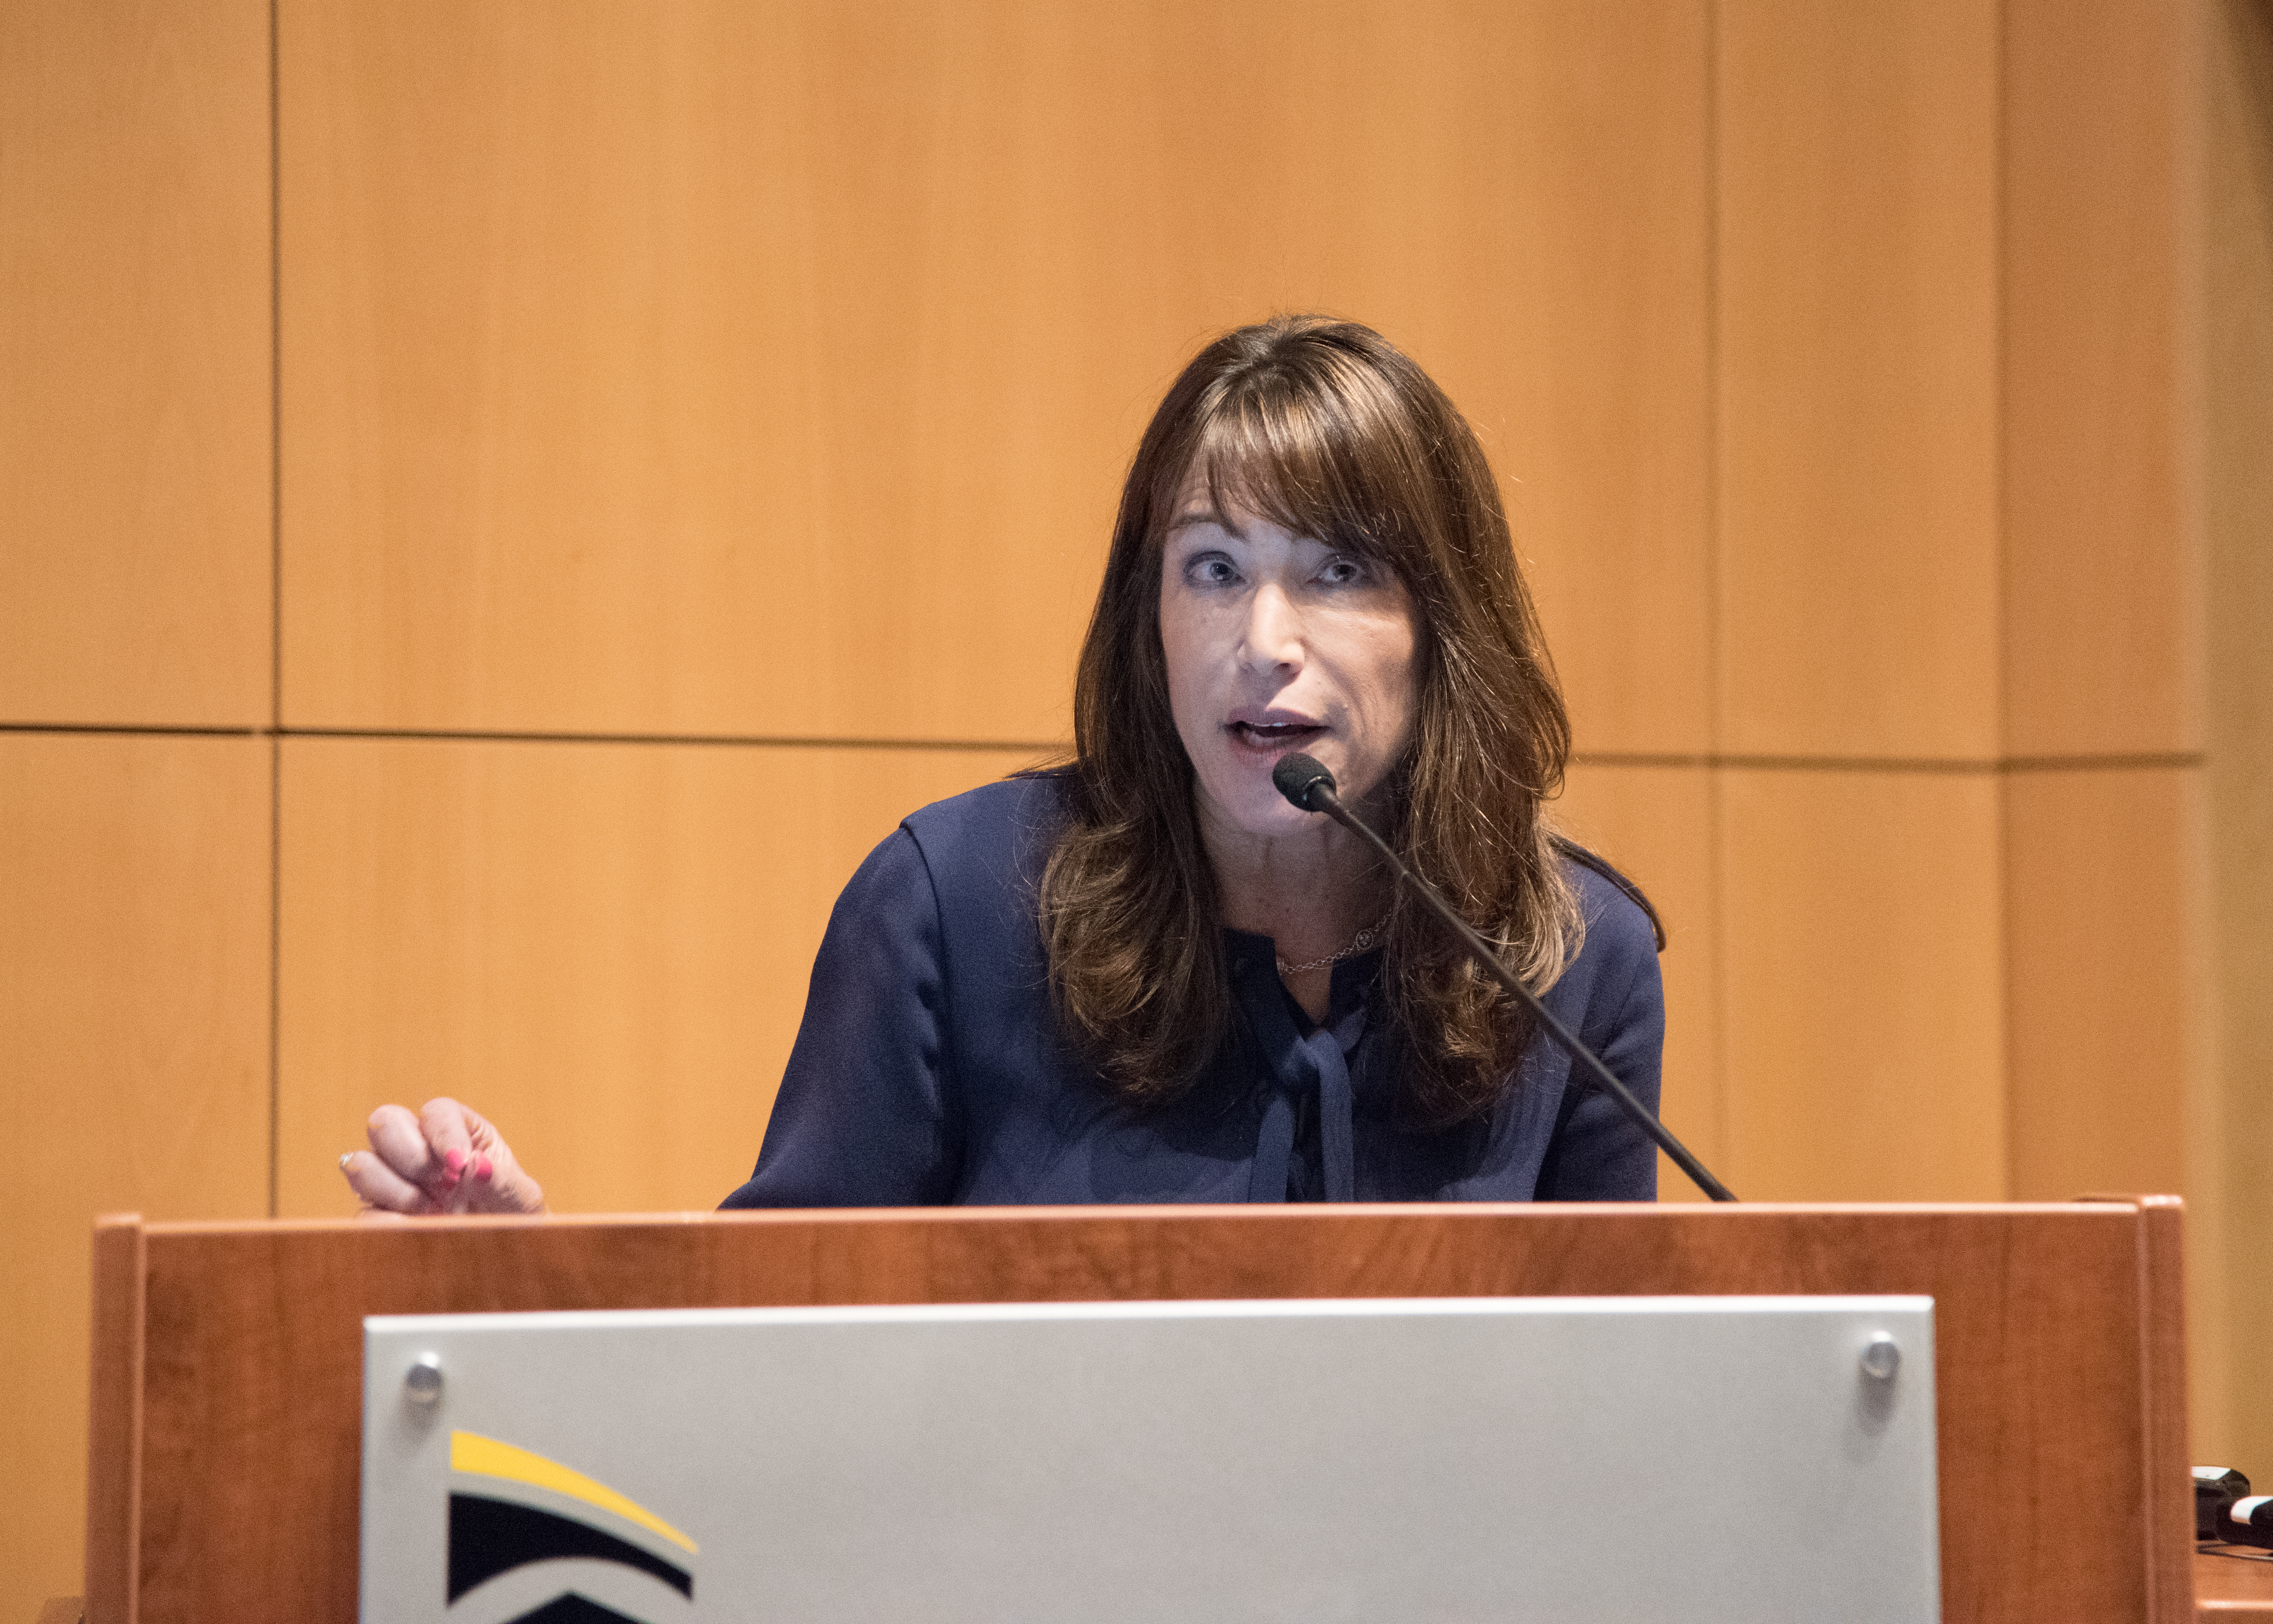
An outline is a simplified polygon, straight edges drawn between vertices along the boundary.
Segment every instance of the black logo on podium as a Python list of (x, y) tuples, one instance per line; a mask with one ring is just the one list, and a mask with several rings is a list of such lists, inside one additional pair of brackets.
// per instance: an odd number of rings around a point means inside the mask
[[(694, 1590), (692, 1560), (699, 1549), (691, 1538), (626, 1496), (566, 1466), (514, 1445), (469, 1432), (451, 1433), (453, 1485), (449, 1497), (446, 1601), (450, 1605), (497, 1575), (551, 1559), (577, 1558), (612, 1563), (653, 1576), (691, 1601)], [(508, 1624), (648, 1624), (572, 1590), (567, 1590), (534, 1610), (516, 1615)]]

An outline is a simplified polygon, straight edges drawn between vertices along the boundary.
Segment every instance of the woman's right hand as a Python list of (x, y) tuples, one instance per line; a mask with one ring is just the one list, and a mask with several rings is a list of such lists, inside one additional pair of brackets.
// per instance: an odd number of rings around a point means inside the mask
[(444, 1097), (430, 1100), (417, 1115), (401, 1105), (384, 1104), (372, 1113), (366, 1126), (371, 1148), (342, 1156), (341, 1169), (368, 1214), (431, 1216), (469, 1214), (530, 1214), (544, 1211), (542, 1188), (519, 1165), (501, 1136), (485, 1119), (461, 1103)]

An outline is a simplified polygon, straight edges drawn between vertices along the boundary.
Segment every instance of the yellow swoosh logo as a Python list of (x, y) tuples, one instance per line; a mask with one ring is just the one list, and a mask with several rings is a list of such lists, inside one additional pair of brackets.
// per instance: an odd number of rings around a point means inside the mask
[(508, 1443), (462, 1431), (453, 1431), (451, 1437), (451, 1464), (453, 1471), (491, 1477), (556, 1492), (623, 1517), (649, 1530), (693, 1553), (699, 1549), (694, 1541), (617, 1491), (558, 1463)]

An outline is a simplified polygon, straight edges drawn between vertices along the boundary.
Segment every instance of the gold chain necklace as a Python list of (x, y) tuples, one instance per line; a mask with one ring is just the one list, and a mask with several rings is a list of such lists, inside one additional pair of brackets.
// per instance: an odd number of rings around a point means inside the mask
[(1373, 924), (1359, 931), (1347, 945), (1335, 953), (1299, 965), (1290, 965), (1283, 958), (1276, 959), (1277, 969), (1282, 977), (1302, 974), (1328, 966), (1366, 950), (1387, 927), (1388, 920), (1385, 916)]

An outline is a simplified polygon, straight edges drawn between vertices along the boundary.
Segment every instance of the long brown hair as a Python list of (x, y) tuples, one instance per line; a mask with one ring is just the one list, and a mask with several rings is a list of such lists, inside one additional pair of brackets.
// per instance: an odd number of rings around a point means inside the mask
[[(1407, 587), (1419, 621), (1416, 715), (1407, 752), (1372, 804), (1392, 843), (1536, 988), (1550, 984), (1575, 953), (1584, 926), (1540, 804), (1559, 788), (1569, 749), (1569, 724), (1491, 471), (1466, 420), (1419, 367), (1372, 330), (1353, 323), (1297, 315), (1232, 331), (1207, 346), (1176, 379), (1145, 432), (1129, 470), (1076, 679), (1071, 812), (1041, 880), (1039, 909), (1056, 1007), (1115, 1094), (1136, 1106), (1162, 1103), (1186, 1091), (1230, 1031), (1231, 1007), (1217, 886), (1200, 837), (1190, 763), (1174, 725), (1159, 625), (1162, 548), (1186, 480), (1203, 476), (1220, 511), (1231, 501), (1287, 530), (1389, 567)], [(1531, 1018), (1467, 962), (1431, 917), (1399, 896), (1387, 933), (1382, 991), (1406, 1037), (1407, 1111), (1417, 1122), (1445, 1124), (1486, 1112), (1512, 1085)]]

